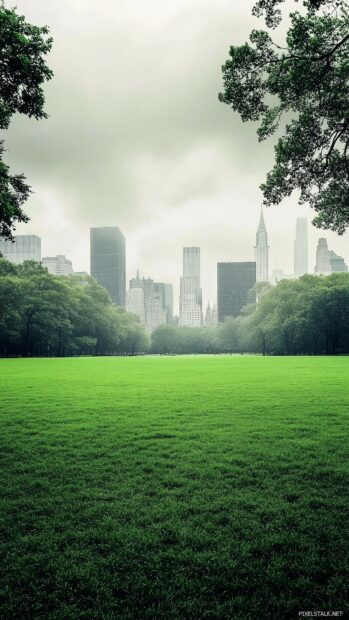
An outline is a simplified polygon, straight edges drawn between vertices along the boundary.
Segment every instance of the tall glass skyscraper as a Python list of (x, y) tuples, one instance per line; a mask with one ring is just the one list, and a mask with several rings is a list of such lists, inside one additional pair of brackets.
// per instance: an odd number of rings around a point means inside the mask
[(255, 257), (256, 265), (256, 282), (269, 282), (269, 250), (267, 234), (266, 227), (263, 215), (262, 209), (258, 228), (256, 235)]
[(226, 317), (236, 317), (240, 315), (242, 308), (248, 304), (257, 301), (251, 290), (256, 284), (256, 262), (229, 262), (227, 263), (217, 263), (217, 289), (218, 311), (218, 321), (222, 323)]
[(308, 225), (307, 218), (297, 218), (296, 223), (296, 238), (294, 242), (294, 276), (300, 277), (308, 272)]
[(179, 324), (184, 326), (193, 327), (199, 327), (203, 324), (202, 311), (202, 290), (200, 287), (200, 247), (185, 247), (183, 250), (183, 276), (180, 281), (179, 319)]
[(125, 238), (118, 227), (103, 227), (99, 228), (91, 228), (90, 235), (90, 251), (91, 275), (95, 278), (97, 282), (107, 290), (113, 303), (119, 306), (125, 307), (126, 285), (126, 267), (125, 244)]

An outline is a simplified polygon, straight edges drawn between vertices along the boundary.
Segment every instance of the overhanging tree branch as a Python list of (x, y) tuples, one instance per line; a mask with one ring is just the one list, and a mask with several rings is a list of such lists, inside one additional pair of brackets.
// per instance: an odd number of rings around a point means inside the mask
[[(320, 227), (329, 228), (341, 234), (349, 225), (348, 134), (349, 126), (349, 65), (348, 60), (349, 44), (347, 0), (335, 0), (336, 13), (326, 11), (334, 2), (320, 1), (316, 4), (312, 2), (305, 2), (308, 11), (305, 15), (295, 12), (290, 15), (290, 25), (286, 38), (286, 46), (275, 44), (267, 30), (252, 30), (249, 44), (230, 47), (230, 58), (223, 67), (224, 91), (218, 98), (239, 113), (243, 121), (259, 121), (258, 138), (262, 140), (273, 135), (279, 126), (281, 117), (285, 114), (292, 119), (275, 147), (275, 164), (265, 183), (261, 185), (266, 205), (277, 204), (295, 190), (300, 190), (300, 203), (307, 203), (318, 213), (313, 223)], [(253, 12), (257, 15), (267, 14), (269, 27), (274, 27), (280, 16), (278, 6), (282, 0), (259, 0)], [(280, 56), (276, 50), (283, 51)]]

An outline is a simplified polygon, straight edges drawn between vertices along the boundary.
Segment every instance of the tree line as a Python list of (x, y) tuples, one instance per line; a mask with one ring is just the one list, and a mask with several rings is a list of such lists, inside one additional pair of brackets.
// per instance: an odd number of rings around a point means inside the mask
[(266, 284), (259, 284), (256, 288), (258, 303), (247, 306), (243, 309), (242, 315), (236, 318), (228, 318), (216, 327), (202, 328), (190, 328), (171, 325), (161, 326), (152, 333), (152, 352), (161, 354), (204, 353), (259, 353), (271, 355), (303, 355), (344, 354), (349, 353), (349, 273), (337, 273), (330, 276), (318, 276), (306, 275), (297, 280), (283, 280), (276, 287)]
[(231, 317), (214, 327), (191, 328), (170, 324), (158, 326), (149, 339), (137, 316), (113, 305), (107, 293), (93, 278), (86, 276), (55, 277), (39, 264), (31, 260), (17, 266), (0, 258), (0, 356), (56, 356), (133, 354), (149, 352), (156, 354), (227, 353), (261, 353), (265, 355), (296, 355), (349, 354), (349, 273), (339, 273), (328, 276), (306, 275), (297, 280), (284, 280), (274, 287), (268, 284), (257, 284), (256, 289), (257, 303), (246, 306), (238, 318)]
[(149, 349), (149, 341), (143, 327), (135, 316), (120, 308), (113, 306), (108, 294), (94, 279), (88, 276), (75, 276), (59, 277), (49, 274), (41, 264), (33, 261), (27, 261), (19, 266), (0, 258), (0, 356), (61, 356), (84, 355), (133, 354)]

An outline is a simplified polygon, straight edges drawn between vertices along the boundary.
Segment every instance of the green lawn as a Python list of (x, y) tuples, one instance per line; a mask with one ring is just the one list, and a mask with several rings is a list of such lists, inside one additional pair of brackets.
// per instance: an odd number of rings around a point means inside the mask
[(348, 602), (348, 469), (349, 358), (283, 358), (244, 356), (165, 357), (46, 359), (0, 359), (1, 405), (0, 451), (2, 475), (0, 517), (1, 558), (0, 589), (2, 619), (48, 618), (61, 619), (219, 619), (246, 620), (298, 618), (298, 610), (345, 610)]

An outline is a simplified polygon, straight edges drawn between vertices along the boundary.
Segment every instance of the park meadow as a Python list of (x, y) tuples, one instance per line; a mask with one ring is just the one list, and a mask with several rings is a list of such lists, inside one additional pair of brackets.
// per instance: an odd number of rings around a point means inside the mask
[(101, 619), (218, 618), (240, 620), (297, 618), (299, 610), (332, 609), (345, 610), (348, 591), (348, 473), (349, 357), (289, 357), (237, 355), (98, 357), (54, 359), (1, 359), (1, 556), (0, 590), (2, 618)]

